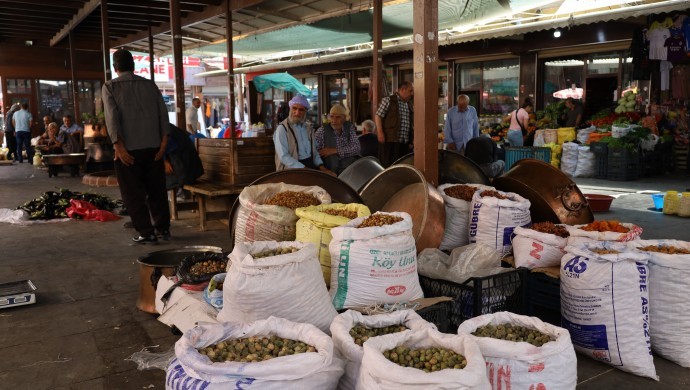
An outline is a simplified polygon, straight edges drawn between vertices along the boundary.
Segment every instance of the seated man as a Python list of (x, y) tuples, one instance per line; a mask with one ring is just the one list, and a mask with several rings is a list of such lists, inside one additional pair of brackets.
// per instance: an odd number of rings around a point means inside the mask
[(67, 114), (63, 116), (63, 124), (60, 128), (59, 134), (64, 139), (63, 143), (63, 147), (64, 153), (77, 153), (82, 152), (81, 140), (80, 137), (84, 134), (84, 130), (75, 123), (74, 123), (71, 115)]
[(43, 155), (56, 154), (63, 154), (62, 144), (63, 146), (64, 136), (59, 135), (59, 128), (56, 122), (51, 122), (46, 129), (46, 133), (40, 137), (37, 148)]
[(177, 189), (177, 196), (183, 198), (187, 198), (182, 189), (183, 185), (193, 184), (200, 177), (204, 174), (202, 163), (196, 150), (195, 145), (187, 132), (170, 123), (170, 132), (166, 148), (164, 161), (166, 176), (166, 190)]
[(359, 140), (361, 147), (361, 156), (364, 157), (369, 156), (378, 157), (378, 150), (379, 146), (377, 136), (377, 131), (376, 126), (374, 121), (369, 119), (362, 122), (362, 135), (359, 136)]
[(489, 137), (485, 136), (481, 136), (470, 139), (465, 146), (465, 156), (480, 166), (480, 167), (485, 174), (491, 178), (499, 177), (503, 173), (505, 165), (504, 160), (497, 160), (498, 147), (494, 141)]
[(331, 107), (329, 118), (331, 123), (326, 124), (316, 131), (315, 136), (315, 140), (316, 148), (321, 156), (325, 167), (339, 175), (346, 168), (360, 157), (361, 151), (360, 143), (356, 133), (356, 127), (350, 122), (346, 120), (346, 110), (341, 104), (336, 104)]

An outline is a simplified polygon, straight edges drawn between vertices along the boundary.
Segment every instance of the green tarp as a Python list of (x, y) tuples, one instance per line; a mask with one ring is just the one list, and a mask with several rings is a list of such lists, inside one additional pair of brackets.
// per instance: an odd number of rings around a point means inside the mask
[(275, 88), (308, 96), (312, 93), (309, 89), (288, 73), (273, 73), (271, 74), (265, 74), (254, 77), (253, 81), (258, 92), (262, 93), (271, 88)]

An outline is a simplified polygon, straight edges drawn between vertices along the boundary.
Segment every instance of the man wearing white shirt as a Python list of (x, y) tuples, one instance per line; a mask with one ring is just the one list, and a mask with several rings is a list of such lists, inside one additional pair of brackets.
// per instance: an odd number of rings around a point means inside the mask
[(198, 110), (201, 105), (201, 102), (199, 98), (194, 98), (192, 101), (192, 106), (186, 110), (186, 128), (187, 132), (193, 135), (197, 134), (200, 130), (199, 122), (198, 117)]

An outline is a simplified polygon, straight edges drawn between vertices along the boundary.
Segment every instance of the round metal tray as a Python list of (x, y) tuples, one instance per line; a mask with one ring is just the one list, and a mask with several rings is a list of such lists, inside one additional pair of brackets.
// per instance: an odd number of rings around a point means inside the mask
[[(439, 166), (439, 179), (438, 184), (476, 184), (491, 185), (490, 180), (477, 164), (459, 153), (448, 150), (438, 150)], [(395, 161), (393, 165), (405, 164), (414, 166), (414, 153), (411, 153)]]
[(368, 156), (357, 160), (345, 169), (338, 177), (338, 178), (346, 183), (358, 193), (371, 179), (384, 170), (384, 168), (376, 157)]
[[(359, 194), (346, 183), (337, 178), (316, 170), (308, 169), (288, 169), (267, 174), (255, 180), (249, 185), (254, 185), (272, 183), (282, 183), (305, 186), (319, 186), (328, 192), (332, 199), (332, 203), (363, 203)], [(234, 249), (235, 233), (234, 229), (239, 209), (239, 196), (233, 203), (229, 216), (230, 250)]]

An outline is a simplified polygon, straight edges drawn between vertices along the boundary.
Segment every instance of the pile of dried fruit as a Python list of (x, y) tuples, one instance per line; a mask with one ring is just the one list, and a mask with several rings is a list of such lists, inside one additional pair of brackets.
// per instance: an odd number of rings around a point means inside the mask
[(476, 192), (477, 188), (472, 186), (466, 185), (454, 185), (456, 186), (449, 187), (444, 189), (445, 194), (451, 197), (467, 201), (471, 201), (474, 193)]
[(409, 367), (419, 369), (428, 373), (439, 371), (445, 369), (462, 369), (466, 367), (467, 361), (464, 356), (448, 349), (440, 348), (412, 349), (401, 346), (382, 353), (390, 361), (404, 367)]
[(534, 223), (530, 228), (533, 230), (544, 233), (551, 234), (564, 238), (569, 238), (569, 233), (564, 226), (556, 225), (551, 222), (541, 222), (539, 223)]
[(680, 254), (685, 255), (690, 254), (690, 251), (672, 246), (661, 246), (649, 245), (651, 246), (639, 247), (638, 249), (643, 251), (663, 253), (665, 254), (676, 255)]
[(504, 199), (509, 199), (509, 198), (505, 196), (494, 190), (485, 190), (484, 192), (483, 190), (480, 194), (481, 197), (495, 197), (495, 198), (503, 200)]
[(264, 202), (265, 205), (272, 205), (285, 207), (293, 209), (318, 205), (322, 204), (316, 197), (310, 194), (292, 191), (286, 191), (275, 194)]
[(201, 261), (194, 264), (189, 268), (189, 274), (196, 276), (200, 276), (204, 275), (220, 273), (225, 272), (226, 267), (226, 263), (221, 260), (207, 260), (205, 261)]
[(616, 250), (599, 248), (600, 249), (592, 249), (591, 251), (598, 254), (620, 254), (621, 252)]
[(601, 221), (595, 221), (580, 228), (581, 230), (588, 231), (606, 232), (608, 231), (620, 233), (627, 233), (630, 229), (620, 224), (618, 221), (614, 220), (608, 221), (605, 220)]
[(402, 325), (393, 325), (381, 328), (368, 328), (361, 325), (358, 325), (350, 329), (349, 333), (352, 338), (357, 345), (361, 346), (370, 338), (384, 335), (388, 334), (401, 332), (409, 329)]
[(264, 361), (279, 357), (309, 352), (316, 352), (316, 348), (303, 342), (272, 336), (270, 337), (251, 337), (243, 339), (229, 339), (204, 348), (198, 349), (199, 353), (207, 356), (213, 362), (257, 362)]
[(270, 257), (280, 255), (292, 253), (299, 251), (299, 248), (291, 247), (287, 247), (285, 248), (277, 248), (273, 250), (270, 250), (257, 253), (252, 255), (253, 259)]
[(391, 225), (403, 221), (403, 218), (397, 216), (386, 214), (378, 213), (368, 217), (361, 222), (356, 228), (377, 227)]
[(527, 327), (517, 326), (507, 323), (508, 324), (494, 325), (490, 324), (476, 329), (472, 334), (478, 337), (487, 337), (516, 342), (526, 342), (538, 347), (539, 347), (555, 339), (538, 331)]
[(323, 212), (330, 215), (344, 217), (350, 219), (354, 219), (358, 217), (358, 215), (356, 211), (344, 210), (328, 209)]

